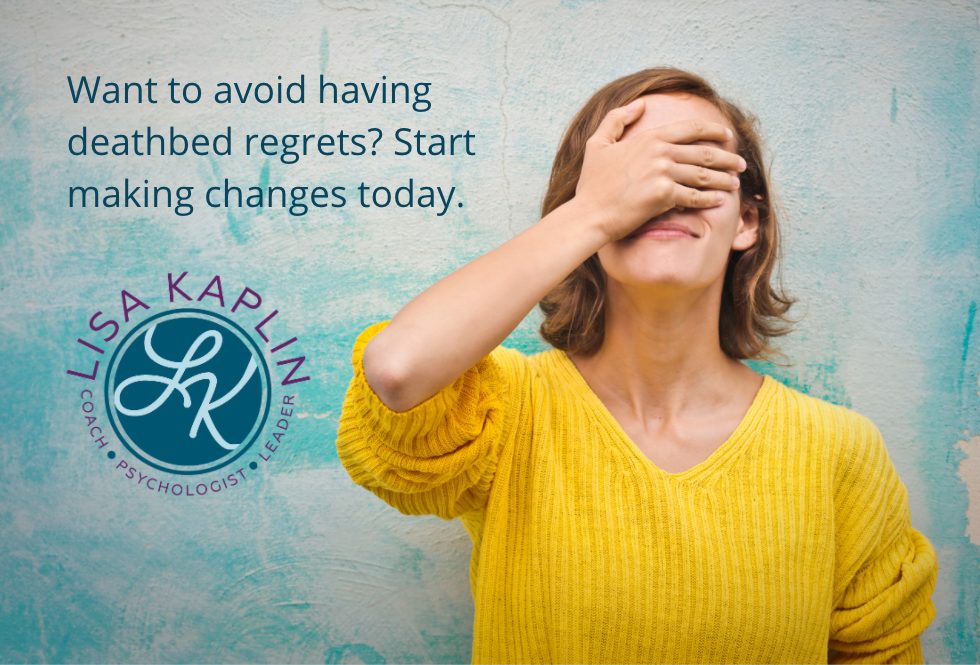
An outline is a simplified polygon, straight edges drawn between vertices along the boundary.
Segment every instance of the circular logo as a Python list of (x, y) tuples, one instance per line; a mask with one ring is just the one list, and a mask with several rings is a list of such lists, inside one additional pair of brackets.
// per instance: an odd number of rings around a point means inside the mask
[(105, 397), (109, 419), (115, 432), (128, 450), (145, 463), (157, 469), (179, 474), (201, 474), (223, 467), (242, 455), (260, 434), (268, 415), (271, 402), (271, 382), (269, 370), (260, 348), (237, 324), (220, 315), (200, 310), (178, 309), (153, 316), (140, 324), (125, 337), (111, 358), (106, 376)]

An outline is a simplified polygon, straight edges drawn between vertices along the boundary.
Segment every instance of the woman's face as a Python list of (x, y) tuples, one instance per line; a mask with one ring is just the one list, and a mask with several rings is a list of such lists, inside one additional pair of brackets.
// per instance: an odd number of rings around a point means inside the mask
[[(722, 192), (724, 203), (710, 208), (673, 208), (656, 217), (632, 234), (607, 244), (598, 251), (598, 257), (608, 278), (626, 285), (688, 290), (707, 287), (719, 280), (723, 280), (730, 252), (748, 248), (756, 242), (758, 222), (757, 212), (753, 207), (740, 205), (740, 190), (713, 190)], [(627, 141), (639, 132), (682, 120), (695, 118), (719, 123), (731, 127), (717, 107), (703, 98), (683, 93), (645, 95), (645, 111), (639, 119), (626, 128), (620, 140)], [(726, 142), (698, 141), (693, 143), (710, 145), (735, 152), (734, 138)], [(661, 226), (679, 224), (691, 233), (655, 229)]]

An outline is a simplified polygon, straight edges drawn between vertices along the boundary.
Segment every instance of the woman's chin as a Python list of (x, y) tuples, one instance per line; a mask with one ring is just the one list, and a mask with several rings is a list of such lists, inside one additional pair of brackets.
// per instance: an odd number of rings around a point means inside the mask
[(698, 258), (682, 251), (652, 251), (632, 252), (616, 261), (602, 263), (606, 272), (616, 274), (630, 280), (674, 282), (680, 280), (694, 278), (696, 272), (695, 267), (700, 265)]
[(608, 275), (611, 279), (634, 288), (669, 288), (685, 290), (696, 288), (700, 285), (701, 281), (687, 270), (681, 270), (673, 271), (661, 269), (655, 270), (641, 270), (629, 271), (619, 274)]
[(608, 246), (599, 251), (599, 260), (603, 270), (610, 279), (637, 287), (682, 287), (693, 289), (710, 282), (707, 274), (718, 272), (709, 269), (704, 252), (704, 246), (698, 245), (699, 239), (662, 241), (642, 239), (627, 247), (621, 248)]

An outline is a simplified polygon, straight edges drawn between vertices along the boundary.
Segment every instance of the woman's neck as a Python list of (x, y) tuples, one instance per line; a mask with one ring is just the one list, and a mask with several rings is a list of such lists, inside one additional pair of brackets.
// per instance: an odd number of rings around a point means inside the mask
[(757, 385), (761, 377), (742, 363), (727, 356), (720, 347), (719, 326), (721, 282), (706, 289), (685, 291), (663, 288), (654, 294), (613, 282), (607, 286), (605, 310), (605, 331), (602, 346), (592, 356), (573, 356), (573, 360), (585, 379), (604, 402), (613, 400), (640, 420), (668, 420), (702, 412), (709, 413), (725, 407), (750, 384)]

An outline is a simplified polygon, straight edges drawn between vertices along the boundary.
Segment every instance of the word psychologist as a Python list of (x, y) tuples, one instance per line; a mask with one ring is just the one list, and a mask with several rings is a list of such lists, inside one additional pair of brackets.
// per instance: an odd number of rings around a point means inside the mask
[[(214, 275), (197, 295), (184, 281), (187, 271), (175, 278), (172, 272), (167, 275), (168, 308), (152, 314), (154, 298), (139, 298), (123, 288), (120, 293), (122, 323), (99, 310), (88, 319), (89, 332), (76, 340), (93, 357), (90, 371), (67, 370), (68, 375), (91, 382), (79, 392), (81, 416), (91, 439), (125, 479), (147, 489), (175, 496), (199, 496), (235, 487), (250, 477), (260, 464), (272, 461), (290, 429), (298, 402), (297, 390), (285, 387), (307, 381), (310, 376), (295, 376), (307, 357), (295, 354), (297, 336), (273, 343), (269, 330), (281, 322), (279, 309), (260, 313), (264, 301), (257, 291), (244, 286), (225, 315), (226, 301), (220, 275)], [(89, 333), (99, 333), (101, 338), (88, 342)], [(109, 347), (124, 332), (113, 351)]]

